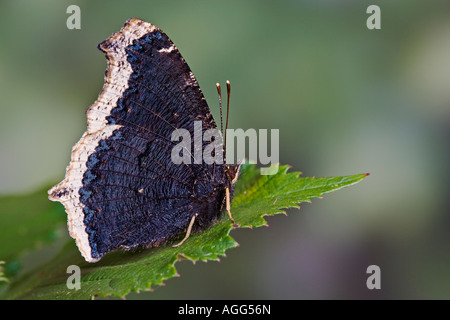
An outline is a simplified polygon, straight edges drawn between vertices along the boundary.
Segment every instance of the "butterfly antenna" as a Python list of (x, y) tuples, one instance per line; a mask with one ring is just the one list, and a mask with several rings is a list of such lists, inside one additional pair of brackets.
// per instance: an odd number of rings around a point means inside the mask
[(219, 101), (220, 115), (221, 127), (222, 135), (224, 135), (223, 126), (223, 122), (222, 105), (221, 88), (219, 83), (216, 83), (217, 90), (218, 94)]
[(230, 81), (227, 80), (226, 82), (227, 86), (227, 110), (226, 121), (224, 141), (224, 148), (226, 152), (226, 132), (228, 128), (229, 111), (230, 107), (230, 96), (231, 88)]

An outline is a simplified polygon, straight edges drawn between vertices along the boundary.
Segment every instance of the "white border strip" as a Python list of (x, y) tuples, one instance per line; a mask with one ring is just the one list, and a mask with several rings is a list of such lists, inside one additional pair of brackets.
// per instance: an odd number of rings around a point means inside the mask
[(101, 140), (106, 139), (112, 135), (113, 131), (121, 127), (120, 125), (107, 125), (107, 118), (113, 108), (117, 106), (118, 100), (128, 88), (128, 81), (133, 71), (127, 60), (127, 55), (125, 48), (146, 34), (152, 32), (158, 28), (147, 22), (134, 18), (128, 20), (119, 32), (115, 33), (100, 45), (106, 56), (108, 65), (103, 88), (94, 104), (87, 109), (87, 130), (72, 150), (71, 162), (66, 169), (65, 179), (49, 190), (49, 199), (53, 201), (60, 201), (65, 207), (68, 217), (68, 226), (71, 237), (75, 239), (81, 253), (87, 262), (97, 262), (99, 258), (93, 258), (84, 220), (83, 205), (80, 201), (79, 191), (83, 186), (82, 182), (83, 176), (87, 169), (86, 163), (89, 157), (93, 153)]

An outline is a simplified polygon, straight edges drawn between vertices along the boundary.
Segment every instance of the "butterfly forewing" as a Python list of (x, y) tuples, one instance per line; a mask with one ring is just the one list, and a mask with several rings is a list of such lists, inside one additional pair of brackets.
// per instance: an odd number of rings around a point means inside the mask
[[(104, 52), (108, 62), (104, 86), (97, 100), (87, 111), (88, 129), (73, 149), (71, 162), (68, 166), (65, 179), (49, 191), (50, 199), (62, 202), (66, 208), (70, 232), (87, 261), (96, 262), (106, 253), (116, 248), (151, 247), (161, 245), (184, 232), (193, 216), (198, 213), (194, 229), (204, 229), (219, 216), (224, 200), (226, 187), (232, 189), (232, 184), (225, 171), (233, 170), (233, 166), (200, 163), (196, 165), (193, 160), (194, 140), (190, 149), (182, 150), (190, 155), (192, 164), (174, 164), (171, 157), (173, 147), (177, 142), (172, 140), (172, 132), (181, 128), (189, 131), (194, 137), (194, 121), (202, 121), (202, 132), (208, 129), (216, 129), (216, 124), (193, 74), (173, 43), (162, 31), (151, 24), (138, 19), (129, 19), (121, 30), (99, 45), (99, 49)], [(208, 143), (203, 140), (202, 149)]]

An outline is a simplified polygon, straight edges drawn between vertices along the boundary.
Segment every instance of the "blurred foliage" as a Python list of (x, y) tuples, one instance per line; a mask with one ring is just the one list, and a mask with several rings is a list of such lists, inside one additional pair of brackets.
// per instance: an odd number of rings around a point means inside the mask
[(18, 258), (25, 253), (35, 250), (45, 244), (57, 239), (60, 227), (66, 224), (66, 214), (63, 208), (59, 204), (48, 201), (47, 194), (47, 187), (30, 194), (0, 197), (0, 215), (1, 219), (0, 230), (0, 260), (6, 261), (5, 270), (7, 276), (11, 276), (18, 272)]
[(3, 261), (0, 261), (0, 282), (9, 283), (9, 279), (5, 276), (4, 270), (2, 265), (6, 262)]

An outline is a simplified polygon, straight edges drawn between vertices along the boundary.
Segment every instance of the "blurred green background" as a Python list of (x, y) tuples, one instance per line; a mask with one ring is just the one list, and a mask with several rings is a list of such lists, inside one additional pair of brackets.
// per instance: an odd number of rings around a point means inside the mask
[[(307, 176), (333, 176), (370, 172), (370, 177), (360, 184), (303, 205), (301, 210), (289, 210), (289, 216), (268, 217), (270, 227), (231, 232), (241, 247), (230, 250), (221, 263), (178, 263), (177, 268), (181, 277), (172, 279), (151, 293), (131, 294), (127, 298), (174, 299), (367, 299), (450, 299), (450, 203), (449, 199), (450, 117), (450, 1), (312, 1), (56, 1), (5, 0), (0, 2), (0, 194), (26, 193), (61, 180), (70, 159), (70, 151), (86, 128), (85, 110), (96, 98), (102, 87), (106, 61), (96, 46), (123, 25), (128, 18), (136, 17), (149, 21), (164, 30), (174, 42), (194, 72), (217, 120), (218, 110), (215, 83), (232, 82), (230, 128), (280, 128), (280, 161)], [(375, 3), (381, 7), (381, 30), (368, 30), (366, 7)], [(71, 3), (81, 7), (81, 30), (68, 30), (66, 9)], [(366, 268), (373, 264), (381, 267), (381, 290), (368, 290)]]

